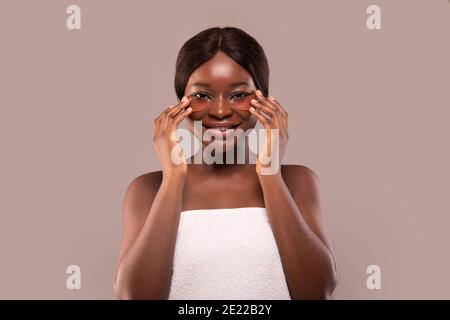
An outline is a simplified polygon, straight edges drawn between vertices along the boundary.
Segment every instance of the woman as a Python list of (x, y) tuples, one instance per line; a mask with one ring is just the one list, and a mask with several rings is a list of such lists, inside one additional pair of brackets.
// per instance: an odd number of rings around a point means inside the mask
[[(337, 276), (336, 264), (324, 223), (322, 199), (317, 175), (310, 169), (301, 165), (279, 165), (278, 171), (263, 171), (284, 157), (288, 138), (287, 113), (279, 101), (268, 95), (269, 68), (263, 49), (254, 38), (240, 29), (231, 27), (221, 28), (216, 27), (202, 31), (187, 41), (179, 52), (176, 66), (175, 87), (179, 102), (165, 109), (154, 121), (153, 142), (163, 170), (142, 175), (134, 179), (128, 187), (123, 204), (123, 234), (118, 259), (114, 288), (116, 296), (121, 299), (329, 299), (335, 287)], [(216, 162), (190, 157), (188, 162), (173, 132), (183, 120), (187, 120), (189, 129), (210, 151)], [(233, 134), (240, 130), (250, 132), (258, 121), (267, 135), (254, 163), (250, 163), (250, 152), (245, 152), (245, 163), (238, 162), (237, 146), (244, 146), (245, 151), (249, 151), (249, 140)], [(200, 132), (193, 130), (197, 120), (202, 124)], [(202, 139), (208, 130), (214, 138)], [(225, 162), (227, 154), (233, 162)], [(174, 154), (182, 157), (175, 161)], [(273, 131), (279, 135), (269, 136)]]

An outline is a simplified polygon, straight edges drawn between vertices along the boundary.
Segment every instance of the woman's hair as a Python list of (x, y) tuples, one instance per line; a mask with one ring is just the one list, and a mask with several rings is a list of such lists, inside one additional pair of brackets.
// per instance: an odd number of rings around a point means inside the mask
[(178, 99), (182, 98), (189, 78), (193, 71), (201, 65), (213, 57), (219, 50), (223, 52), (245, 69), (252, 77), (257, 89), (260, 89), (265, 96), (268, 96), (268, 89), (269, 69), (267, 59), (263, 49), (259, 43), (251, 36), (239, 28), (231, 27), (214, 27), (202, 31), (192, 37), (183, 44), (178, 54), (176, 64), (175, 83), (175, 89)]

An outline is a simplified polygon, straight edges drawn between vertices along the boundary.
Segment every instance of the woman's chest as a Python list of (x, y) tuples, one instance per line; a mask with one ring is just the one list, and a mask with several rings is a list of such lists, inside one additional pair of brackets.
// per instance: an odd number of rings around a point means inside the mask
[(258, 180), (250, 176), (246, 178), (245, 176), (234, 178), (219, 178), (215, 179), (209, 178), (199, 178), (187, 179), (184, 188), (182, 206), (182, 210), (204, 209), (225, 208), (250, 207), (264, 207), (264, 199), (262, 190)]

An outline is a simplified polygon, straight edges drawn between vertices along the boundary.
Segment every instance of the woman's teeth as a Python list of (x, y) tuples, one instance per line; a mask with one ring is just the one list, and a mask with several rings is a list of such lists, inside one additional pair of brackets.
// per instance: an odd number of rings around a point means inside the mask
[(221, 130), (219, 131), (233, 130), (238, 127), (237, 124), (236, 126), (222, 127), (207, 127), (205, 126), (206, 129)]

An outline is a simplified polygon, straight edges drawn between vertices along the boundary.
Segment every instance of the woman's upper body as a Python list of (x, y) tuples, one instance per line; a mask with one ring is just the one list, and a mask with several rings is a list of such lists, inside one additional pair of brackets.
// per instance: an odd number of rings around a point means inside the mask
[[(239, 165), (235, 167), (231, 166), (220, 172), (211, 172), (209, 166), (195, 165), (188, 165), (188, 170), (183, 182), (182, 193), (181, 211), (211, 209), (210, 215), (215, 213), (214, 209), (239, 208), (265, 208), (263, 192), (254, 165)], [(323, 205), (319, 177), (309, 168), (302, 165), (281, 165), (281, 173), (284, 181), (291, 195), (308, 225), (327, 247), (331, 252), (331, 246), (324, 218)], [(122, 258), (126, 250), (137, 236), (147, 218), (154, 199), (163, 180), (163, 171), (156, 171), (141, 175), (133, 180), (128, 188), (124, 203), (123, 220), (123, 236), (118, 260)], [(172, 297), (178, 296), (172, 292)], [(307, 276), (314, 278), (314, 274)], [(207, 259), (203, 263), (208, 264)]]

